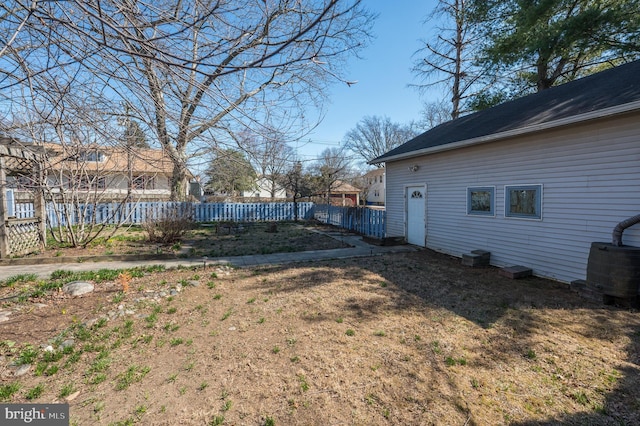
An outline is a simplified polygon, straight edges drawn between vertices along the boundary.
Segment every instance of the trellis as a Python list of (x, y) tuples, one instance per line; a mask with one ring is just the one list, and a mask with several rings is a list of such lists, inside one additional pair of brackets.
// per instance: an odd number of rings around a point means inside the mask
[[(40, 156), (33, 150), (25, 149), (12, 139), (6, 138), (0, 138), (0, 258), (23, 255), (41, 249), (45, 244), (45, 206), (41, 183)], [(6, 190), (7, 180), (7, 171), (29, 173), (36, 182), (32, 189), (34, 210), (33, 217), (19, 219), (8, 216), (8, 210)]]

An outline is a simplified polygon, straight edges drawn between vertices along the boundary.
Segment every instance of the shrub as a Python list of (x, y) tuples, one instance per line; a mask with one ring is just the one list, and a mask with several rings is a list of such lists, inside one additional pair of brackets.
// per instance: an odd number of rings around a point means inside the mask
[(193, 224), (192, 213), (190, 209), (178, 205), (169, 208), (163, 211), (157, 219), (148, 219), (143, 225), (143, 230), (147, 233), (149, 242), (167, 244), (175, 243), (180, 240), (188, 230), (193, 228)]

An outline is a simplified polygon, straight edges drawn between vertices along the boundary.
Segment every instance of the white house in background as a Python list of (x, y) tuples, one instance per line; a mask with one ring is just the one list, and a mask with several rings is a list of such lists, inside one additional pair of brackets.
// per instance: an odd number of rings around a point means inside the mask
[[(523, 265), (532, 268), (534, 274), (567, 282), (584, 278), (591, 242), (610, 242), (613, 229), (619, 222), (640, 213), (640, 61), (636, 61), (439, 125), (372, 161), (386, 164), (386, 185), (387, 237), (402, 236), (410, 243), (458, 256), (479, 248), (491, 252), (491, 263), (497, 266)], [(624, 245), (640, 246), (640, 225), (634, 225), (624, 233)]]
[(287, 198), (286, 189), (277, 183), (261, 175), (256, 181), (255, 188), (249, 191), (243, 191), (241, 196), (247, 198), (272, 199), (272, 189), (274, 193), (273, 199), (283, 200)]
[(384, 166), (370, 171), (363, 176), (363, 179), (365, 187), (365, 204), (372, 206), (385, 206), (385, 194), (386, 172)]

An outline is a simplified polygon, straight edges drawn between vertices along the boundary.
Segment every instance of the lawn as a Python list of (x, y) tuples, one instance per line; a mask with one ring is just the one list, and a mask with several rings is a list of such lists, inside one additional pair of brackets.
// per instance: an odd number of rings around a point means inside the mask
[[(96, 292), (75, 299), (55, 292), (24, 301), (5, 302), (4, 309), (18, 310), (1, 326), (0, 397), (4, 402), (50, 402), (70, 400), (71, 424), (321, 425), (420, 424), (452, 425), (633, 424), (640, 423), (640, 317), (637, 311), (605, 306), (581, 299), (561, 283), (535, 278), (514, 281), (499, 276), (494, 268), (476, 269), (461, 267), (460, 260), (425, 250), (412, 253), (275, 267), (244, 269), (217, 267), (202, 269), (117, 271), (82, 277), (98, 282)], [(27, 275), (1, 284), (14, 290), (35, 285)], [(20, 364), (32, 365), (27, 373), (16, 378), (12, 374)], [(60, 272), (53, 277), (58, 280), (79, 278)]]

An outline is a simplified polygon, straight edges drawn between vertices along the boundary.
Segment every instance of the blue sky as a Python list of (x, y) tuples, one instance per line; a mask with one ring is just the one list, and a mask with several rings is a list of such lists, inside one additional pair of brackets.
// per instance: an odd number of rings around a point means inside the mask
[(352, 59), (346, 69), (347, 80), (358, 80), (356, 85), (334, 84), (330, 94), (330, 100), (324, 120), (307, 139), (311, 142), (298, 142), (298, 151), (302, 158), (308, 159), (313, 158), (328, 147), (339, 147), (344, 135), (364, 117), (369, 115), (388, 116), (393, 122), (406, 123), (419, 118), (425, 96), (421, 98), (415, 88), (407, 87), (411, 83), (417, 83), (410, 70), (414, 62), (413, 53), (420, 48), (419, 39), (429, 39), (431, 29), (424, 22), (436, 4), (435, 0), (420, 1), (410, 0), (365, 0), (366, 7), (379, 15), (373, 29), (375, 39), (361, 54), (362, 59)]

